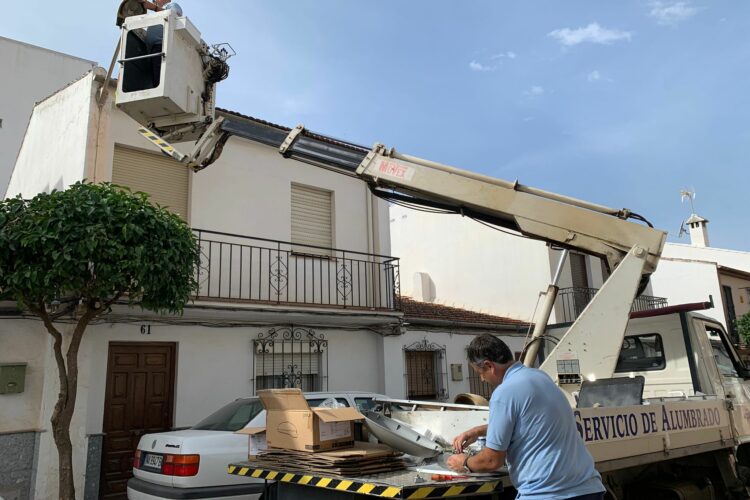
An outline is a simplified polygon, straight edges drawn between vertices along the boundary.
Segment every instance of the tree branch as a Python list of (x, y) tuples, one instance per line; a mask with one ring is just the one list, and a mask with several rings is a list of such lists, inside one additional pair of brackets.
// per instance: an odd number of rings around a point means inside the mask
[(106, 311), (123, 296), (124, 292), (121, 291), (116, 294), (113, 298), (109, 300), (104, 302), (102, 307), (100, 308), (101, 310), (100, 315), (102, 311)]

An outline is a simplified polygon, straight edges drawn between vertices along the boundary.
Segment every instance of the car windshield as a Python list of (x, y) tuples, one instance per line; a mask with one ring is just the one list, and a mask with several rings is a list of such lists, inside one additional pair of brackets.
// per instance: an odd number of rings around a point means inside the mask
[(191, 429), (197, 430), (236, 431), (245, 427), (245, 425), (262, 411), (263, 407), (259, 399), (242, 399), (230, 403), (195, 425)]

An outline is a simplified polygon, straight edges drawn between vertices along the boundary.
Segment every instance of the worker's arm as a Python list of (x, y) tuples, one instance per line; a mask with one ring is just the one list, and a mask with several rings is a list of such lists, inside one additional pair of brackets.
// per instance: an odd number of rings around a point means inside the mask
[(464, 454), (451, 455), (447, 461), (448, 466), (453, 470), (457, 472), (491, 472), (496, 471), (505, 464), (506, 452), (494, 450), (485, 446), (478, 454), (468, 457)]
[(455, 437), (453, 441), (453, 447), (455, 451), (459, 453), (463, 452), (464, 447), (476, 441), (480, 437), (485, 436), (487, 431), (487, 425), (481, 425), (468, 430)]
[(146, 9), (156, 11), (158, 11), (164, 10), (156, 4), (151, 2), (147, 0), (139, 0), (140, 2)]

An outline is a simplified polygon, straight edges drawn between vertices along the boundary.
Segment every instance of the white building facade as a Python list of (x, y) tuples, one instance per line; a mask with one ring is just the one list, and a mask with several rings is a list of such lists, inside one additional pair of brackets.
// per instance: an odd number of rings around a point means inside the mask
[(80, 77), (94, 67), (96, 63), (0, 36), (0, 65), (3, 69), (2, 92), (0, 96), (0, 192), (5, 192), (34, 105)]

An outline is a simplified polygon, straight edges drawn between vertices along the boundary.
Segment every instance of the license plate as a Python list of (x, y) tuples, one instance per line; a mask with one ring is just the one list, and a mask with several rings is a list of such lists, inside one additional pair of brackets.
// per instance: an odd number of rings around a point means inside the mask
[(163, 460), (163, 456), (159, 455), (151, 454), (146, 454), (143, 464), (144, 466), (152, 468), (161, 469)]

